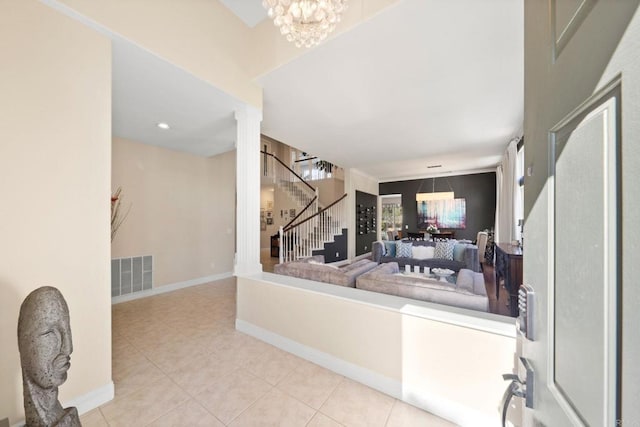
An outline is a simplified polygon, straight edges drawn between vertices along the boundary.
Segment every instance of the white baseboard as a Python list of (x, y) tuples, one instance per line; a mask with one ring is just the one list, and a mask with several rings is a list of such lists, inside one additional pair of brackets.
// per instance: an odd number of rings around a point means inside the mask
[(177, 290), (210, 282), (232, 277), (233, 276), (232, 272), (225, 272), (219, 274), (197, 278), (185, 281), (158, 287), (129, 294), (112, 297), (112, 305), (160, 294)]
[(342, 375), (369, 386), (386, 394), (396, 397), (401, 396), (402, 387), (399, 382), (364, 368), (302, 344), (254, 325), (240, 319), (236, 319), (236, 329), (288, 352), (310, 361)]
[[(71, 407), (76, 407), (79, 415), (86, 413), (100, 406), (114, 398), (114, 384), (111, 380), (109, 383), (90, 392), (66, 402), (61, 402), (64, 408)], [(24, 420), (13, 425), (12, 427), (23, 427), (25, 424)]]
[(462, 426), (494, 426), (497, 421), (473, 409), (441, 397), (436, 393), (418, 392), (402, 382), (387, 377), (329, 354), (307, 346), (262, 328), (240, 319), (236, 319), (236, 329), (240, 331), (339, 374), (370, 387), (404, 402), (423, 409), (433, 414)]
[(114, 384), (112, 381), (107, 384), (86, 394), (73, 399), (63, 404), (63, 407), (76, 407), (80, 415), (88, 412), (100, 406), (114, 398)]

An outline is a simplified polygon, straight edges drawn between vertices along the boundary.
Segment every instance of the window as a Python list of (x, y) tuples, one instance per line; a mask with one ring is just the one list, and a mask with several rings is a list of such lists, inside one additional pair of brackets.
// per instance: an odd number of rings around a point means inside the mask
[(524, 146), (521, 142), (518, 146), (516, 161), (516, 169), (515, 178), (516, 182), (514, 199), (514, 203), (515, 239), (522, 242), (522, 226), (524, 219), (524, 171), (525, 167), (524, 156)]
[(291, 168), (302, 178), (307, 181), (319, 180), (332, 178), (334, 172), (337, 167), (328, 161), (322, 160), (305, 152), (292, 148), (291, 151)]
[(382, 207), (381, 214), (381, 229), (383, 237), (387, 236), (387, 231), (398, 231), (402, 230), (403, 219), (402, 200), (401, 195), (382, 195), (381, 200)]

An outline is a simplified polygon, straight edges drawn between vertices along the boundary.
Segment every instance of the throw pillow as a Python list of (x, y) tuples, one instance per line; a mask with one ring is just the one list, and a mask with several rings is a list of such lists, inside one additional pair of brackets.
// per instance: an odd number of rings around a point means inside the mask
[(391, 257), (396, 257), (396, 242), (394, 241), (385, 241), (384, 244), (385, 248), (386, 256)]
[(421, 260), (433, 258), (435, 248), (430, 246), (413, 246), (412, 249), (412, 258)]
[(467, 244), (463, 244), (459, 243), (454, 245), (453, 258), (456, 261), (460, 262), (464, 262), (464, 257), (467, 246)]
[(456, 282), (458, 289), (467, 291), (473, 293), (474, 291), (474, 276), (471, 270), (462, 269), (458, 273)]
[(441, 259), (453, 260), (453, 252), (455, 243), (446, 241), (441, 242), (437, 242), (435, 248), (435, 253), (434, 257)]
[(426, 250), (426, 258), (424, 259), (430, 259), (435, 257), (435, 247), (433, 246), (425, 246)]
[(396, 244), (396, 257), (400, 258), (401, 257), (411, 258), (412, 256), (412, 243), (410, 242), (397, 241)]
[(425, 246), (412, 246), (411, 249), (411, 258), (420, 259), (427, 259), (427, 247)]

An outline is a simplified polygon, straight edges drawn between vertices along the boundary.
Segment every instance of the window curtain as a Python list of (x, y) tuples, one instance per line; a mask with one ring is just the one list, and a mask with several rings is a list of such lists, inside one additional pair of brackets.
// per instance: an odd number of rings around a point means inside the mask
[(496, 178), (497, 191), (496, 204), (496, 224), (494, 241), (502, 243), (511, 243), (516, 238), (515, 201), (515, 196), (517, 189), (516, 175), (517, 157), (517, 140), (513, 139), (508, 145), (501, 162), (497, 168)]

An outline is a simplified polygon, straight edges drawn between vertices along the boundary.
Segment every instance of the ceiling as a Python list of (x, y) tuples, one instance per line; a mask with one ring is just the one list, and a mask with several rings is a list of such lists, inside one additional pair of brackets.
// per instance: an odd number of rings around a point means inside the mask
[[(112, 125), (113, 135), (127, 139), (202, 156), (211, 156), (235, 149), (236, 123), (233, 112), (242, 104), (234, 98), (179, 68), (116, 36), (113, 40)], [(170, 129), (164, 131), (156, 126), (160, 121), (170, 125)]]
[[(402, 0), (397, 5), (386, 9), (368, 21), (345, 32), (260, 78), (264, 93), (262, 133), (344, 167), (354, 167), (382, 181), (464, 173), (495, 167), (510, 139), (523, 133), (523, 5), (521, 1), (505, 0), (478, 1)], [(234, 98), (128, 42), (114, 40), (113, 135), (208, 157), (234, 148), (235, 122), (233, 115), (239, 104)], [(249, 25), (257, 21), (261, 11), (248, 4), (261, 6), (261, 0), (220, 0)], [(155, 126), (161, 120), (172, 125), (170, 131), (162, 131)]]

